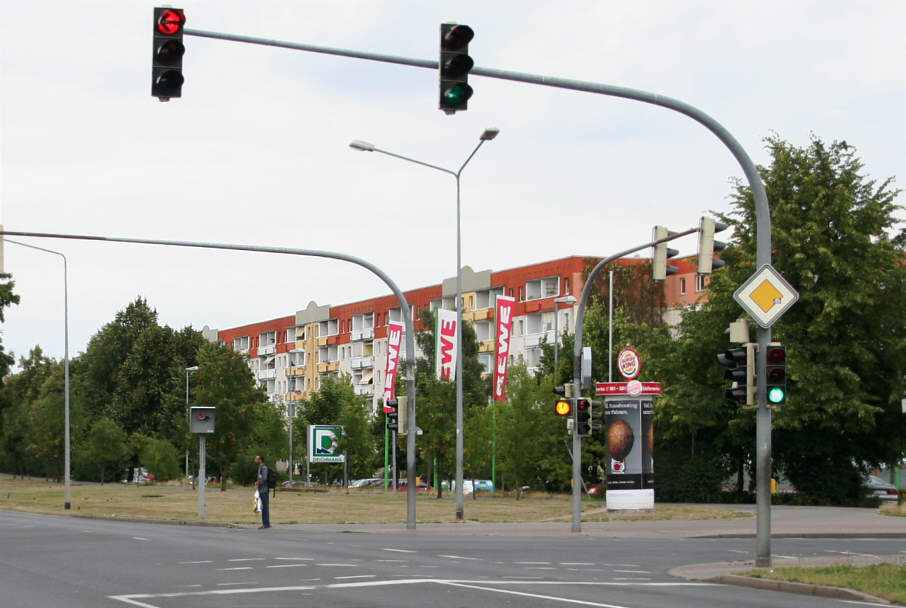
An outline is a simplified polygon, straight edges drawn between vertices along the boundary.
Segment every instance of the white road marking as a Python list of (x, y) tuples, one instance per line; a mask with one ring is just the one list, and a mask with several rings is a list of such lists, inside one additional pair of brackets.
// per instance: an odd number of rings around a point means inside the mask
[(555, 567), (543, 566), (536, 566), (532, 567), (528, 567), (525, 569), (530, 570), (556, 570), (556, 568)]
[(735, 550), (731, 549), (727, 551), (740, 554), (747, 554), (750, 552), (741, 550)]
[(239, 558), (229, 559), (226, 561), (231, 562), (236, 562), (259, 561), (264, 561), (265, 558), (261, 557), (257, 557), (253, 558)]
[(514, 564), (521, 565), (550, 565), (551, 562), (545, 561), (516, 561), (518, 562), (513, 562)]
[(392, 548), (382, 548), (383, 551), (393, 552), (406, 553), (416, 553), (416, 551), (415, 550), (411, 550)]
[(283, 560), (304, 561), (314, 561), (314, 559), (313, 558), (305, 557), (276, 557), (273, 559), (278, 560)]
[(236, 567), (222, 568), (218, 568), (217, 571), (234, 571), (249, 570), (253, 570), (254, 568), (250, 566), (247, 566), (243, 567)]
[(841, 602), (850, 604), (868, 606), (883, 606), (889, 608), (890, 604), (884, 604), (878, 603), (866, 602), (847, 600), (840, 600)]
[[(487, 591), (520, 595), (555, 601), (595, 606), (601, 608), (626, 608), (621, 606), (548, 596), (528, 594), (509, 590), (474, 585), (472, 580), (451, 580), (427, 578), (410, 578), (399, 580), (380, 580), (314, 585), (301, 585), (277, 587), (252, 587), (173, 592), (153, 594), (130, 594), (109, 596), (107, 598), (142, 608), (161, 608), (152, 604), (140, 601), (158, 598), (172, 598), (233, 595), (270, 592), (275, 593), (309, 591), (320, 589), (359, 588), (432, 583), (473, 588)], [(612, 582), (594, 581), (502, 580), (481, 581), (483, 585), (492, 585), (573, 586), (620, 587), (696, 587), (719, 586), (715, 583), (683, 582)], [(302, 582), (321, 580), (321, 579), (306, 579)], [(533, 577), (520, 577), (526, 579)]]
[(602, 565), (606, 567), (641, 567), (641, 564), (629, 563), (603, 563)]
[(132, 539), (140, 541), (149, 541), (150, 539), (143, 537), (133, 536)]
[(650, 578), (642, 577), (615, 577), (611, 580), (618, 581), (650, 581)]
[(187, 584), (185, 585), (180, 585), (181, 587), (194, 588), (198, 588), (202, 586), (199, 584)]
[(277, 565), (270, 565), (265, 567), (271, 569), (276, 568), (287, 568), (302, 567), (306, 567), (309, 565), (305, 564), (281, 564)]
[(436, 556), (439, 557), (453, 559), (468, 560), (479, 561), (483, 560), (480, 558), (464, 556), (448, 555), (441, 554)]
[(593, 566), (594, 564), (595, 563), (585, 562), (560, 562), (559, 565), (568, 566)]
[(317, 563), (316, 566), (329, 567), (356, 567), (358, 564), (338, 563)]
[(774, 557), (786, 559), (800, 559), (801, 556), (792, 556), (786, 555), (772, 554), (772, 557)]
[(378, 559), (374, 562), (381, 563), (406, 563), (407, 561), (408, 560), (396, 559)]
[(256, 584), (256, 581), (249, 581), (245, 582), (232, 582), (218, 583), (215, 585), (220, 586), (228, 586), (245, 585), (249, 585)]
[(617, 573), (638, 574), (648, 574), (652, 573), (650, 571), (642, 570), (626, 570), (616, 569), (611, 571)]
[(459, 587), (520, 596), (553, 601), (576, 604), (599, 607), (600, 608), (627, 608), (626, 606), (571, 599), (560, 597), (529, 593), (512, 590), (466, 584), (447, 582), (442, 584)]
[(370, 578), (376, 578), (376, 575), (354, 575), (350, 576), (340, 576), (334, 578), (337, 580), (351, 579)]
[(538, 576), (504, 576), (505, 579), (517, 579), (521, 580), (532, 579), (539, 579), (542, 577)]
[(196, 561), (182, 561), (178, 562), (179, 565), (196, 564), (206, 564), (213, 563), (213, 560), (200, 560)]

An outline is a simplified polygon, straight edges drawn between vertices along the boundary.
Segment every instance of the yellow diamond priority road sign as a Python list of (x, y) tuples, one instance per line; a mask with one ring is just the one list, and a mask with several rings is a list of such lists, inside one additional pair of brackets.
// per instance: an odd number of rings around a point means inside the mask
[(735, 301), (763, 328), (769, 328), (799, 299), (799, 293), (770, 265), (764, 265), (738, 288), (733, 295)]

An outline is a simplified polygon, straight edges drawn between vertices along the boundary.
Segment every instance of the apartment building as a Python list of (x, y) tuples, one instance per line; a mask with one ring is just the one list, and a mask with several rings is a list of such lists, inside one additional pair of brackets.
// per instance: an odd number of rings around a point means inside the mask
[[(326, 377), (343, 375), (349, 378), (356, 393), (368, 397), (375, 412), (380, 404), (386, 368), (388, 322), (401, 320), (401, 310), (395, 296), (387, 295), (337, 306), (320, 305), (313, 301), (293, 315), (216, 332), (217, 339), (244, 356), (257, 380), (272, 401), (285, 404), (308, 397)], [(498, 294), (515, 298), (511, 344), (511, 363), (523, 363), (533, 372), (540, 364), (542, 342), (554, 343), (556, 331), (574, 333), (576, 303), (556, 303), (565, 296), (580, 298), (586, 269), (599, 259), (574, 256), (495, 272), (490, 270), (476, 271), (467, 266), (462, 269), (463, 320), (472, 324), (477, 334), (480, 362), (489, 374), (495, 354), (495, 305)], [(667, 314), (668, 323), (677, 323), (683, 307), (694, 305), (705, 289), (706, 277), (696, 274), (693, 257), (670, 260), (680, 271), (665, 280), (665, 297), (670, 309)], [(454, 309), (457, 279), (450, 277), (438, 284), (404, 292), (418, 328), (420, 310)], [(623, 264), (638, 263), (638, 258), (619, 260)], [(404, 341), (401, 356), (406, 357)]]

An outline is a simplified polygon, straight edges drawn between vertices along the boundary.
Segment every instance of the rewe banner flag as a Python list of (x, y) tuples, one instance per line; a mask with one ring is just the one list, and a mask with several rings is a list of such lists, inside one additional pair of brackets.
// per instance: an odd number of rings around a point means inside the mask
[(513, 318), (513, 310), (515, 301), (513, 297), (498, 295), (496, 299), (496, 358), (494, 372), (493, 390), (495, 401), (504, 401), (506, 397), (507, 374)]
[[(385, 383), (383, 396), (385, 405), (387, 400), (396, 398), (396, 379), (398, 374), (400, 353), (403, 333), (403, 324), (400, 322), (391, 322), (388, 325), (388, 342), (387, 357), (385, 369)], [(385, 413), (391, 409), (384, 405), (384, 411)]]
[(435, 371), (438, 379), (455, 380), (457, 349), (457, 318), (456, 311), (441, 309), (437, 309), (435, 331), (436, 344), (435, 355)]

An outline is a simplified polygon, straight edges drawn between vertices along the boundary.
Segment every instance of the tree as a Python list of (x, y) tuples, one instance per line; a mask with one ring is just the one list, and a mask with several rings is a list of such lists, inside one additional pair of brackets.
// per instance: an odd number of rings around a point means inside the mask
[[(7, 273), (0, 273), (0, 323), (5, 322), (5, 309), (13, 304), (18, 304), (20, 300), (19, 296), (13, 292), (15, 282), (11, 280), (13, 275)], [(0, 378), (5, 378), (9, 372), (10, 368), (14, 361), (13, 356), (5, 352), (2, 343), (0, 339)]]
[[(904, 262), (905, 233), (895, 233), (898, 190), (892, 189), (892, 178), (879, 183), (866, 176), (853, 148), (843, 141), (827, 144), (815, 136), (806, 148), (798, 148), (772, 135), (766, 141), (772, 165), (759, 168), (771, 206), (773, 264), (800, 293), (800, 299), (773, 328), (773, 339), (787, 346), (788, 402), (774, 413), (774, 462), (801, 492), (826, 501), (857, 500), (860, 495), (860, 467), (901, 458), (906, 444), (906, 424), (899, 410), (906, 369), (906, 319), (901, 312), (906, 297), (906, 266)], [(755, 269), (755, 210), (750, 190), (739, 182), (731, 199), (732, 211), (719, 217), (733, 228), (732, 242), (723, 255), (728, 267), (713, 274), (706, 305), (684, 315), (674, 353), (664, 364), (665, 392), (656, 421), (669, 434), (698, 434), (708, 443), (708, 449), (745, 461), (753, 443), (752, 413), (727, 403), (720, 394), (727, 383), (713, 355), (727, 345), (723, 332), (731, 320), (742, 315), (731, 294)]]
[(196, 402), (216, 408), (216, 432), (206, 440), (207, 456), (215, 463), (221, 477), (221, 490), (225, 492), (231, 464), (244, 457), (253, 437), (253, 426), (256, 408), (261, 406), (266, 400), (264, 394), (256, 385), (254, 378), (243, 357), (220, 344), (205, 344), (198, 350), (198, 361), (199, 369), (196, 380)]
[(83, 457), (93, 463), (99, 473), (99, 479), (102, 484), (109, 478), (108, 473), (117, 474), (124, 463), (127, 455), (126, 440), (126, 434), (112, 419), (104, 417), (98, 420), (92, 427), (88, 435)]
[(175, 478), (179, 476), (179, 465), (180, 455), (175, 446), (168, 441), (160, 439), (152, 439), (144, 448), (141, 454), (141, 463), (143, 467), (147, 468), (149, 473), (154, 475), (154, 480), (164, 482)]

